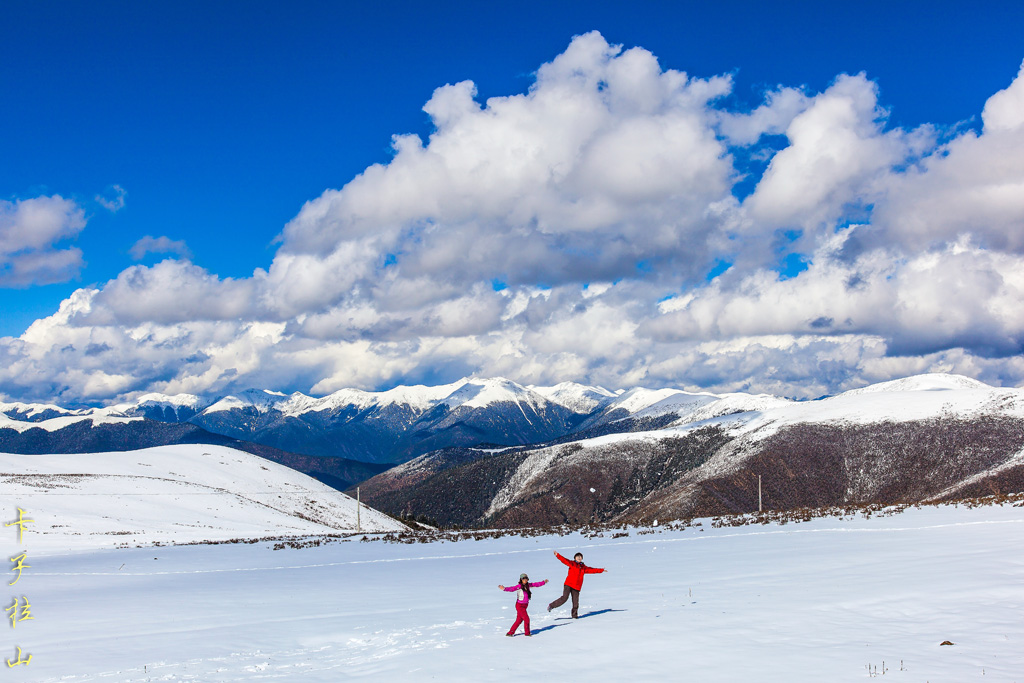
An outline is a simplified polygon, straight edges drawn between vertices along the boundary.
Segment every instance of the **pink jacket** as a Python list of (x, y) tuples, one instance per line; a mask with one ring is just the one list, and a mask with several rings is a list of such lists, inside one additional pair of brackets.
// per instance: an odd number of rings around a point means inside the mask
[[(521, 587), (518, 583), (513, 586), (508, 586), (504, 588), (504, 592), (510, 592), (517, 591), (517, 604), (529, 605), (530, 596)], [(527, 584), (532, 588), (541, 587), (547, 583), (547, 579), (540, 582)]]

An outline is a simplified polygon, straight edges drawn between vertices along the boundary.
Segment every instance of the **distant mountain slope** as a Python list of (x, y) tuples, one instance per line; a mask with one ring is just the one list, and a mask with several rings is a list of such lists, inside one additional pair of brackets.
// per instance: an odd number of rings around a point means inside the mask
[[(125, 452), (55, 455), (17, 455), (0, 453), (0, 497), (32, 512), (33, 554), (154, 543), (179, 543), (355, 531), (357, 523), (356, 502), (345, 495), (291, 469), (253, 455), (225, 447), (203, 444), (166, 446)], [(387, 516), (364, 506), (358, 516), (362, 531), (398, 531), (404, 526)]]
[(65, 416), (37, 422), (22, 422), (0, 415), (0, 452), (19, 454), (88, 453), (135, 450), (141, 448), (177, 444), (202, 444), (221, 445), (252, 453), (302, 472), (340, 490), (383, 471), (386, 466), (331, 457), (314, 457), (295, 454), (268, 446), (246, 442), (207, 431), (193, 424), (172, 424), (141, 418), (124, 418), (92, 415), (80, 416)]
[[(681, 417), (673, 427), (648, 432), (615, 434), (533, 449), (444, 451), (426, 454), (361, 484), (365, 499), (384, 510), (422, 513), (449, 524), (512, 526), (569, 522), (664, 519), (756, 510), (757, 476), (761, 474), (765, 505), (771, 509), (867, 502), (911, 502), (991, 492), (1024, 491), (1024, 390), (1000, 389), (949, 375), (927, 375), (810, 402), (763, 400), (759, 410), (701, 412), (720, 401), (727, 406), (734, 397), (699, 399), (690, 416), (715, 415), (693, 423)], [(748, 406), (759, 397), (744, 397), (733, 405)], [(453, 492), (443, 503), (435, 498), (441, 489)], [(473, 496), (487, 496), (486, 505)]]

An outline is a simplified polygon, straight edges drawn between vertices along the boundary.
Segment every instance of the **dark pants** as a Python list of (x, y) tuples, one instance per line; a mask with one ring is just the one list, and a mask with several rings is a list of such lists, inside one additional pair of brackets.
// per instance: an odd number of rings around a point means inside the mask
[(564, 584), (564, 590), (561, 597), (549, 604), (548, 609), (549, 610), (559, 607), (564, 604), (571, 595), (572, 599), (572, 608), (571, 615), (574, 619), (578, 617), (579, 599), (579, 595), (580, 591)]

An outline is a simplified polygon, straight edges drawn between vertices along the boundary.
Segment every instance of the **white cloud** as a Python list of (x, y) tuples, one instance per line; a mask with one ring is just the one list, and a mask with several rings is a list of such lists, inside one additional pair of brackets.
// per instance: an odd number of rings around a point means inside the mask
[(136, 265), (129, 267), (95, 293), (88, 309), (77, 314), (71, 323), (93, 325), (131, 325), (148, 322), (160, 324), (169, 324), (199, 320), (233, 320), (252, 319), (255, 312), (254, 295), (257, 282), (253, 279), (239, 280), (218, 277), (191, 263), (168, 259), (149, 267)]
[(899, 131), (884, 133), (884, 113), (877, 105), (877, 87), (863, 75), (842, 75), (824, 92), (814, 97), (804, 111), (793, 118), (786, 129), (789, 145), (774, 156), (753, 194), (743, 203), (758, 230), (789, 228), (818, 230), (834, 223), (845, 206), (853, 202), (869, 202), (875, 193), (873, 182), (883, 177), (886, 171), (906, 157), (908, 148)]
[(67, 281), (77, 276), (84, 265), (81, 249), (63, 245), (66, 241), (75, 238), (86, 225), (84, 211), (73, 201), (54, 195), (10, 202), (0, 199), (0, 287), (21, 287)]
[(785, 133), (793, 119), (808, 108), (812, 100), (798, 89), (781, 87), (766, 94), (765, 103), (750, 112), (733, 112), (723, 111), (718, 113), (720, 129), (732, 144), (745, 146), (754, 144), (764, 135), (779, 135)]
[(987, 101), (982, 114), (985, 132), (988, 133), (1000, 131), (1016, 131), (1024, 127), (1024, 61), (1013, 83), (1007, 88), (996, 93)]
[(191, 259), (191, 253), (186, 244), (183, 240), (172, 240), (165, 236), (154, 237), (146, 235), (135, 242), (128, 252), (134, 260), (141, 260), (148, 254), (173, 254), (186, 260)]
[[(538, 385), (571, 379), (618, 387), (643, 384), (816, 396), (903, 374), (933, 370), (963, 372), (999, 384), (1024, 384), (1024, 242), (1024, 149), (1020, 77), (988, 101), (981, 133), (963, 132), (941, 142), (929, 126), (911, 131), (889, 128), (875, 85), (863, 75), (841, 75), (821, 94), (780, 85), (753, 112), (729, 108), (730, 78), (697, 79), (663, 66), (640, 47), (624, 50), (592, 32), (574, 39), (564, 53), (540, 67), (528, 92), (480, 101), (471, 81), (441, 86), (424, 107), (435, 127), (428, 139), (396, 134), (393, 157), (307, 203), (283, 229), (274, 261), (245, 278), (226, 278), (188, 262), (186, 245), (163, 237), (145, 237), (132, 248), (137, 258), (156, 252), (185, 257), (131, 267), (100, 287), (80, 290), (19, 338), (0, 339), (0, 384), (10, 396), (103, 400), (140, 390), (216, 393), (251, 386), (324, 392), (346, 387), (375, 388), (406, 382), (449, 380), (468, 374), (501, 375)], [(61, 254), (51, 245), (77, 232), (73, 202), (32, 247), (0, 247), (31, 271), (30, 252)], [(758, 166), (742, 159), (772, 158), (744, 202), (732, 195), (735, 184)], [(802, 272), (781, 275), (777, 264), (791, 252), (808, 265)], [(803, 232), (800, 240), (778, 239), (782, 231)], [(710, 282), (706, 273), (732, 265)]]
[[(373, 276), (378, 260), (387, 253), (395, 256), (394, 269), (404, 277), (427, 276), (461, 285), (498, 278), (510, 284), (542, 282), (551, 283), (633, 275), (637, 262), (652, 258), (685, 269), (702, 269), (706, 240), (714, 225), (704, 215), (704, 207), (729, 195), (731, 167), (725, 148), (717, 137), (707, 103), (730, 90), (729, 79), (698, 80), (672, 70), (662, 71), (651, 53), (609, 46), (600, 35), (593, 33), (575, 39), (566, 52), (539, 69), (536, 82), (527, 94), (491, 98), (483, 105), (476, 102), (474, 84), (465, 82), (439, 87), (424, 108), (437, 128), (426, 143), (415, 136), (396, 136), (391, 163), (372, 166), (342, 189), (329, 191), (307, 205), (282, 233), (283, 247), (272, 268), (297, 253), (336, 259), (336, 267), (355, 277)], [(351, 279), (323, 285), (318, 300), (327, 301), (353, 287)]]
[(883, 196), (879, 198), (872, 221), (875, 234), (866, 236), (867, 244), (896, 243), (909, 250), (925, 249), (969, 235), (979, 244), (992, 249), (1024, 253), (1024, 66), (1009, 88), (992, 96), (985, 105), (983, 130), (980, 135), (970, 132), (960, 135), (938, 148), (902, 173), (891, 174), (886, 180)]
[(105, 209), (113, 213), (120, 211), (125, 206), (127, 193), (121, 186), (116, 184), (111, 187), (115, 196), (111, 199), (98, 194), (95, 197), (95, 201), (101, 205)]
[(647, 322), (642, 331), (659, 341), (714, 340), (780, 334), (826, 335), (864, 335), (886, 339), (889, 353), (913, 355), (959, 346), (987, 356), (1005, 356), (1021, 353), (1024, 340), (1024, 318), (1016, 313), (1024, 296), (1024, 257), (981, 249), (965, 241), (913, 256), (898, 257), (888, 250), (872, 250), (851, 261), (841, 258), (842, 246), (853, 228), (839, 234), (814, 254), (809, 269), (790, 279), (766, 269), (757, 270), (737, 281), (719, 280), (689, 293), (680, 304), (662, 307), (663, 314)]

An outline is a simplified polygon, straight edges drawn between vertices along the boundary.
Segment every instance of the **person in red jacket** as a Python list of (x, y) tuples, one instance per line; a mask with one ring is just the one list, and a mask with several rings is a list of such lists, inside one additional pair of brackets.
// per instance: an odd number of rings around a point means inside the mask
[(554, 554), (558, 560), (569, 567), (562, 596), (548, 605), (548, 611), (560, 606), (571, 596), (572, 600), (571, 618), (578, 618), (579, 596), (585, 574), (604, 573), (606, 569), (590, 567), (583, 563), (583, 554), (578, 552), (574, 555), (574, 559), (570, 561), (555, 550)]

